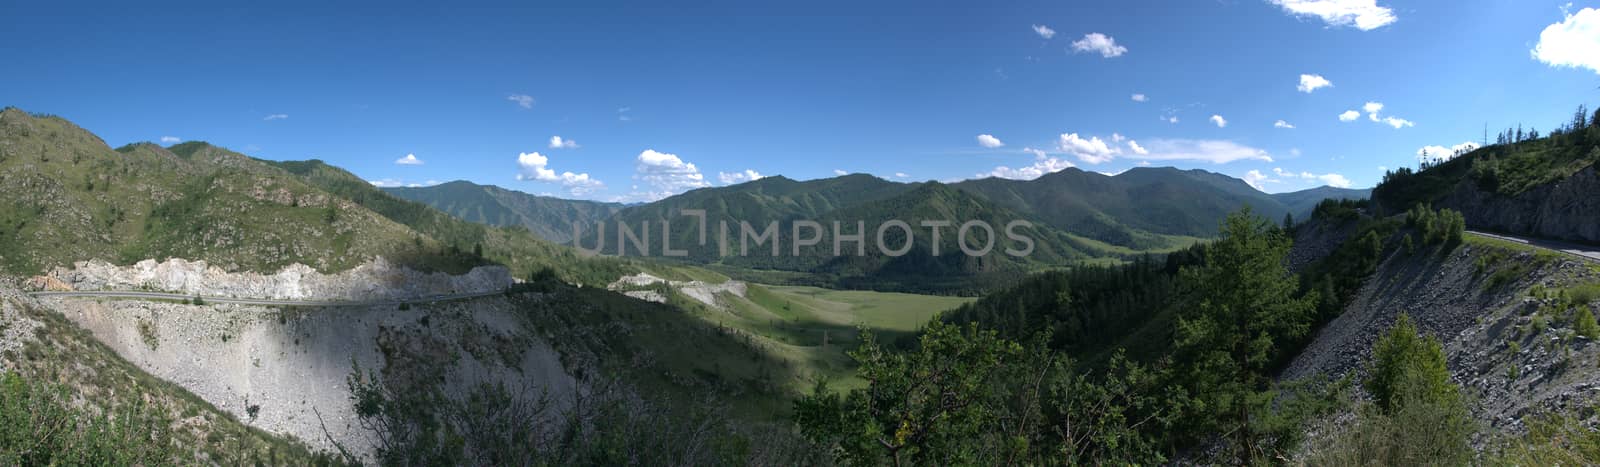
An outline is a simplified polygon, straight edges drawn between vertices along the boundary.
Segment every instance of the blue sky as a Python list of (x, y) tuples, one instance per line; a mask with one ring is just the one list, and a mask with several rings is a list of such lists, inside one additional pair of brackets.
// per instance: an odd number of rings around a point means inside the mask
[[(1026, 178), (1069, 165), (1110, 174), (1143, 164), (1216, 170), (1278, 193), (1321, 185), (1372, 186), (1387, 168), (1416, 164), (1419, 148), (1456, 146), (1518, 122), (1545, 130), (1568, 118), (1579, 103), (1600, 103), (1600, 3), (1543, 1), (1267, 0), (1088, 2), (688, 2), (536, 2), (456, 8), (404, 4), (272, 6), (76, 4), (37, 2), (0, 4), (1, 55), (0, 104), (67, 117), (116, 145), (137, 141), (204, 140), (269, 160), (321, 158), (381, 184), (419, 184), (461, 179), (561, 197), (637, 201), (768, 174), (808, 180), (859, 171), (897, 180), (953, 180), (993, 175)], [(1302, 75), (1317, 75), (1332, 85), (1302, 90)]]

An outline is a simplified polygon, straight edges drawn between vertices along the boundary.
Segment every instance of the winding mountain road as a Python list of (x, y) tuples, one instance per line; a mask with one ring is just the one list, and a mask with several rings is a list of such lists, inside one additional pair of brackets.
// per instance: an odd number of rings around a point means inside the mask
[(1466, 234), (1523, 244), (1539, 248), (1567, 254), (1591, 261), (1600, 262), (1600, 247), (1576, 244), (1567, 242), (1501, 234), (1496, 234), (1474, 231), (1467, 231)]
[[(335, 300), (284, 300), (197, 296), (206, 303), (233, 304), (267, 306), (305, 306), (328, 307), (363, 306), (396, 306), (407, 303), (422, 303), (468, 299), (503, 294), (505, 291), (492, 291), (430, 296), (407, 300), (377, 300), (357, 301)], [(38, 298), (103, 298), (126, 299), (170, 300), (188, 301), (198, 297), (191, 295), (155, 292), (127, 291), (51, 291), (47, 292), (30, 292), (29, 295)]]

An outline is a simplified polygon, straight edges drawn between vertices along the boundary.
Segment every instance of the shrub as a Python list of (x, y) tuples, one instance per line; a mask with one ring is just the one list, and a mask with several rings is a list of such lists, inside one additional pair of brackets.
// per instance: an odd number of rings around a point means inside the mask
[(95, 413), (75, 404), (65, 387), (23, 378), (13, 373), (0, 373), (0, 465), (168, 465), (177, 451), (172, 442), (168, 421), (141, 403), (104, 413)]
[(1307, 465), (1467, 465), (1474, 453), (1467, 442), (1474, 430), (1458, 387), (1450, 381), (1441, 346), (1437, 339), (1419, 334), (1409, 317), (1401, 314), (1393, 328), (1375, 344), (1365, 387), (1376, 402), (1359, 410), (1357, 420), (1336, 433), (1326, 447), (1312, 447)]
[(1541, 415), (1525, 417), (1524, 421), (1527, 429), (1523, 437), (1505, 440), (1491, 465), (1600, 465), (1600, 432), (1584, 427), (1577, 419), (1558, 413), (1547, 413)]
[(1460, 404), (1459, 392), (1450, 380), (1441, 345), (1436, 338), (1419, 334), (1408, 315), (1401, 314), (1393, 328), (1374, 345), (1372, 362), (1369, 367), (1369, 377), (1363, 385), (1383, 410), (1390, 414), (1397, 413), (1406, 403), (1417, 402), (1436, 404)]
[(140, 319), (137, 324), (137, 328), (142, 340), (150, 350), (154, 351), (159, 347), (159, 338), (152, 323), (146, 320)]
[(1564, 290), (1564, 294), (1568, 302), (1577, 305), (1587, 305), (1600, 298), (1600, 283), (1594, 284), (1585, 284), (1570, 287)]
[(1588, 306), (1580, 306), (1576, 314), (1575, 319), (1574, 328), (1578, 334), (1592, 340), (1600, 336), (1600, 325), (1597, 325), (1595, 317)]

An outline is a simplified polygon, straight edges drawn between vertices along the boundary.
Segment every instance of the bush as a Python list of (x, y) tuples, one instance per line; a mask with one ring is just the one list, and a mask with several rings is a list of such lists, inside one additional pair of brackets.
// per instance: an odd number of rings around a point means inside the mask
[(1428, 245), (1441, 244), (1451, 247), (1457, 245), (1462, 241), (1465, 228), (1464, 216), (1458, 211), (1447, 209), (1435, 211), (1425, 204), (1419, 204), (1407, 211), (1406, 226), (1419, 230), (1422, 234), (1423, 242)]
[(1440, 343), (1436, 338), (1421, 336), (1407, 315), (1401, 315), (1393, 328), (1374, 345), (1373, 356), (1364, 386), (1374, 399), (1374, 404), (1360, 409), (1357, 420), (1336, 433), (1327, 445), (1312, 448), (1308, 465), (1466, 465), (1474, 454), (1468, 442), (1474, 430), (1458, 387), (1450, 381)]
[(1575, 319), (1574, 328), (1578, 334), (1592, 340), (1600, 336), (1600, 325), (1597, 325), (1595, 317), (1588, 306), (1580, 306), (1576, 314)]
[(1521, 437), (1506, 440), (1500, 448), (1492, 465), (1600, 465), (1600, 432), (1584, 427), (1578, 420), (1559, 413), (1547, 413), (1536, 416), (1529, 416), (1524, 419), (1528, 431)]
[(0, 373), (0, 465), (162, 465), (171, 463), (176, 450), (172, 443), (168, 421), (139, 403), (109, 414), (91, 412), (75, 403), (65, 387), (26, 379), (12, 373)]
[(1364, 388), (1372, 395), (1378, 406), (1388, 414), (1396, 414), (1406, 403), (1417, 402), (1436, 404), (1457, 405), (1461, 404), (1459, 392), (1450, 379), (1440, 342), (1434, 337), (1420, 335), (1408, 315), (1402, 314), (1388, 333), (1374, 345), (1373, 356)]
[(1570, 287), (1564, 290), (1564, 295), (1567, 301), (1575, 305), (1588, 305), (1600, 298), (1600, 284), (1585, 284)]

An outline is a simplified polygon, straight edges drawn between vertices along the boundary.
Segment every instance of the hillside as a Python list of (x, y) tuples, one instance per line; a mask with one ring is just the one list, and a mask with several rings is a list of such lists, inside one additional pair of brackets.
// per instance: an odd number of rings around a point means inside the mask
[[(775, 280), (788, 283), (915, 292), (976, 293), (1015, 280), (1029, 271), (1099, 259), (1131, 259), (1140, 253), (1067, 233), (1035, 221), (1032, 227), (1019, 227), (1011, 233), (1033, 239), (1034, 250), (1024, 258), (1008, 255), (1005, 249), (1024, 250), (1026, 245), (1006, 236), (1006, 223), (1030, 218), (941, 183), (898, 184), (863, 174), (801, 183), (779, 177), (723, 188), (697, 190), (650, 204), (624, 209), (608, 222), (602, 252), (617, 254), (617, 222), (622, 222), (640, 236), (648, 228), (654, 256), (661, 257), (661, 222), (670, 221), (671, 246), (687, 253), (679, 260), (712, 266), (722, 273), (750, 280)], [(963, 254), (958, 243), (957, 227), (967, 221), (984, 221), (994, 228), (994, 247), (978, 258)], [(879, 249), (875, 229), (894, 219), (906, 222), (912, 229), (912, 244), (903, 256), (889, 256)], [(781, 240), (775, 256), (770, 243), (751, 244), (749, 253), (743, 252), (741, 220), (760, 233), (770, 222)], [(867, 230), (864, 249), (858, 254), (855, 241), (843, 241), (840, 255), (834, 255), (833, 223), (838, 222), (843, 235), (855, 234), (858, 222)], [(706, 244), (700, 244), (699, 218), (675, 215), (679, 209), (705, 209), (707, 213)], [(936, 248), (929, 228), (919, 225), (923, 220), (947, 220), (955, 223), (943, 228)], [(888, 229), (884, 238), (889, 250), (904, 248), (904, 235), (901, 229)], [(719, 251), (720, 222), (728, 223), (727, 256)], [(988, 240), (982, 230), (974, 230), (968, 246), (976, 250)], [(600, 239), (590, 232), (579, 245), (595, 249)], [(820, 230), (803, 225), (796, 237), (796, 221), (815, 221)], [(795, 246), (795, 238), (816, 239), (815, 245)], [(631, 242), (626, 253), (637, 256), (639, 248)]]
[(538, 238), (523, 226), (495, 227), (458, 219), (421, 203), (401, 199), (375, 187), (347, 171), (317, 160), (305, 161), (262, 161), (300, 177), (308, 183), (336, 196), (346, 199), (385, 218), (406, 226), (421, 234), (438, 241), (442, 247), (436, 256), (458, 258), (458, 262), (474, 262), (493, 261), (508, 266), (521, 278), (540, 270), (549, 269), (563, 280), (576, 284), (604, 284), (647, 267), (620, 259), (585, 257), (575, 250)]
[(425, 204), (463, 220), (500, 227), (523, 226), (540, 238), (557, 243), (569, 243), (572, 238), (572, 224), (591, 225), (610, 216), (623, 208), (621, 204), (565, 199), (535, 195), (488, 185), (480, 185), (465, 181), (454, 181), (438, 185), (425, 187), (393, 187), (382, 189), (397, 197)]
[(1291, 192), (1270, 194), (1270, 196), (1288, 209), (1295, 219), (1302, 220), (1309, 218), (1313, 210), (1320, 201), (1327, 199), (1335, 199), (1362, 200), (1370, 198), (1372, 189), (1359, 189), (1337, 188), (1328, 185), (1309, 189)]
[(196, 141), (165, 148), (144, 142), (113, 150), (91, 133), (59, 117), (31, 115), (13, 107), (0, 112), (0, 208), (0, 268), (12, 273), (33, 274), (80, 260), (95, 259), (124, 263), (150, 258), (179, 257), (204, 260), (228, 269), (267, 271), (298, 262), (326, 272), (347, 269), (380, 255), (423, 268), (461, 269), (458, 259), (439, 256), (442, 245), (352, 202), (309, 185), (293, 175), (237, 153)]
[(1386, 174), (1383, 182), (1373, 190), (1373, 199), (1383, 212), (1400, 212), (1420, 203), (1463, 211), (1469, 226), (1480, 229), (1594, 243), (1600, 240), (1600, 201), (1594, 194), (1600, 187), (1600, 175), (1596, 172), (1595, 163), (1600, 161), (1600, 126), (1591, 122), (1583, 128), (1566, 127), (1543, 137), (1520, 135), (1446, 160), (1427, 163), (1418, 170), (1403, 168)]
[(254, 464), (331, 465), (336, 459), (307, 445), (307, 440), (274, 434), (253, 426), (243, 411), (222, 411), (179, 385), (150, 375), (44, 302), (25, 295), (10, 284), (0, 280), (0, 447), (0, 458), (13, 465), (231, 465)]
[(1180, 170), (1173, 168), (1146, 168), (1140, 167), (1112, 176), (1070, 168), (1029, 181), (992, 178), (956, 183), (954, 187), (974, 193), (1011, 210), (1033, 216), (1059, 229), (1080, 234), (1116, 245), (1137, 249), (1150, 249), (1162, 246), (1161, 235), (1200, 237), (1214, 235), (1217, 224), (1226, 214), (1250, 205), (1259, 215), (1280, 219), (1287, 210), (1282, 204), (1238, 179), (1201, 170)]

